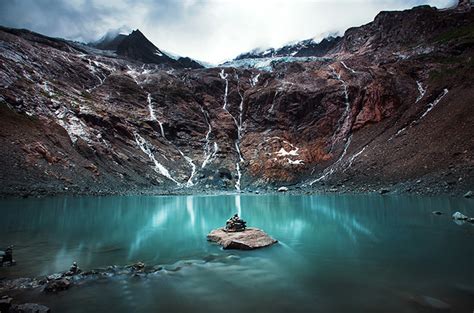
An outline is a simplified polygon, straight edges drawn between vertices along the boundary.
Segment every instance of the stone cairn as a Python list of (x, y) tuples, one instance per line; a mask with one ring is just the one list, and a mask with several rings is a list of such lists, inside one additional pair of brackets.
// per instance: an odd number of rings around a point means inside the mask
[(2, 266), (6, 265), (11, 266), (16, 264), (16, 262), (13, 258), (13, 245), (9, 246), (3, 251), (0, 251), (0, 266)]
[(238, 215), (237, 212), (235, 215), (230, 218), (226, 221), (225, 231), (228, 232), (237, 232), (244, 231), (246, 228), (246, 221), (242, 220)]

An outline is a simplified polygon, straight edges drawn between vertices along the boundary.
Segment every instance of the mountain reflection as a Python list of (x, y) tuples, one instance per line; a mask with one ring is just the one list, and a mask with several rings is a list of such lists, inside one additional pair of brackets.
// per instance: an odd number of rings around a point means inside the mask
[[(3, 244), (13, 244), (17, 247), (15, 253), (24, 266), (17, 269), (34, 275), (51, 273), (67, 269), (73, 260), (79, 262), (82, 268), (93, 268), (140, 261), (150, 264), (165, 264), (191, 258), (201, 258), (211, 253), (223, 253), (220, 248), (207, 242), (206, 235), (212, 229), (224, 226), (227, 219), (233, 214), (238, 213), (246, 220), (249, 226), (261, 228), (280, 242), (280, 247), (291, 248), (296, 257), (303, 255), (312, 255), (321, 258), (336, 254), (357, 256), (373, 244), (391, 236), (389, 229), (399, 229), (409, 222), (413, 225), (427, 223), (439, 223), (439, 219), (433, 219), (430, 211), (453, 207), (462, 209), (464, 202), (451, 204), (449, 199), (427, 201), (426, 199), (371, 196), (343, 196), (241, 195), (204, 196), (120, 197), (81, 197), (10, 200), (1, 200), (2, 218), (0, 222), (0, 232)], [(279, 250), (278, 246), (261, 252), (269, 255)]]

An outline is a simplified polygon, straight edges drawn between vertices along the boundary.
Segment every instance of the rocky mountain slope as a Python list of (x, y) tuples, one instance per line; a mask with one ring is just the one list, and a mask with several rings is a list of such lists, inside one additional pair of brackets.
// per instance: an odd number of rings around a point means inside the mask
[(1, 28), (0, 33), (0, 193), (5, 194), (72, 192), (190, 192), (206, 190), (250, 190), (272, 188), (285, 185), (304, 190), (377, 190), (383, 187), (391, 190), (460, 193), (471, 187), (474, 181), (474, 124), (473, 91), (474, 14), (468, 6), (443, 11), (424, 6), (401, 12), (382, 12), (369, 24), (347, 30), (342, 38), (321, 59), (291, 60), (270, 63), (270, 70), (224, 67), (203, 69), (182, 69), (169, 64), (144, 63), (128, 57), (99, 54), (63, 40), (53, 39), (26, 31)]

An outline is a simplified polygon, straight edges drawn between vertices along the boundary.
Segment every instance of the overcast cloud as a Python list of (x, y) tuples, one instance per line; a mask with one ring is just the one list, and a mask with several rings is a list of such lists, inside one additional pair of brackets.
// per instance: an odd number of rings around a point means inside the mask
[(254, 48), (279, 47), (288, 42), (311, 38), (320, 39), (330, 33), (342, 33), (347, 28), (364, 24), (371, 21), (377, 13), (383, 10), (400, 10), (423, 4), (444, 8), (453, 5), (457, 0), (260, 0), (63, 0), (0, 0), (0, 24), (4, 26), (29, 29), (46, 35), (88, 42), (99, 38), (109, 30), (120, 28), (124, 30), (139, 29), (156, 45), (161, 49), (207, 62), (218, 63)]

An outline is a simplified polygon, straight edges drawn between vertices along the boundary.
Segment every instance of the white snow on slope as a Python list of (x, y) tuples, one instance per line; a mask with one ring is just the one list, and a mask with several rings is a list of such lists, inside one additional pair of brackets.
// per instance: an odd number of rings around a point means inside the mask
[(355, 74), (358, 72), (356, 71), (345, 64), (346, 63), (342, 61), (340, 62), (344, 67), (345, 68), (353, 74)]
[(260, 73), (256, 75), (251, 77), (250, 79), (250, 83), (251, 87), (255, 87), (257, 84), (259, 79)]
[(423, 87), (422, 83), (420, 81), (416, 81), (417, 87), (419, 92), (419, 96), (417, 98), (415, 103), (419, 102), (424, 96), (427, 90), (427, 87)]
[(222, 67), (248, 68), (252, 68), (259, 69), (265, 71), (272, 71), (274, 65), (281, 63), (301, 62), (324, 61), (330, 60), (329, 58), (313, 57), (290, 57), (286, 56), (284, 57), (255, 58), (243, 59), (230, 61), (220, 65)]

